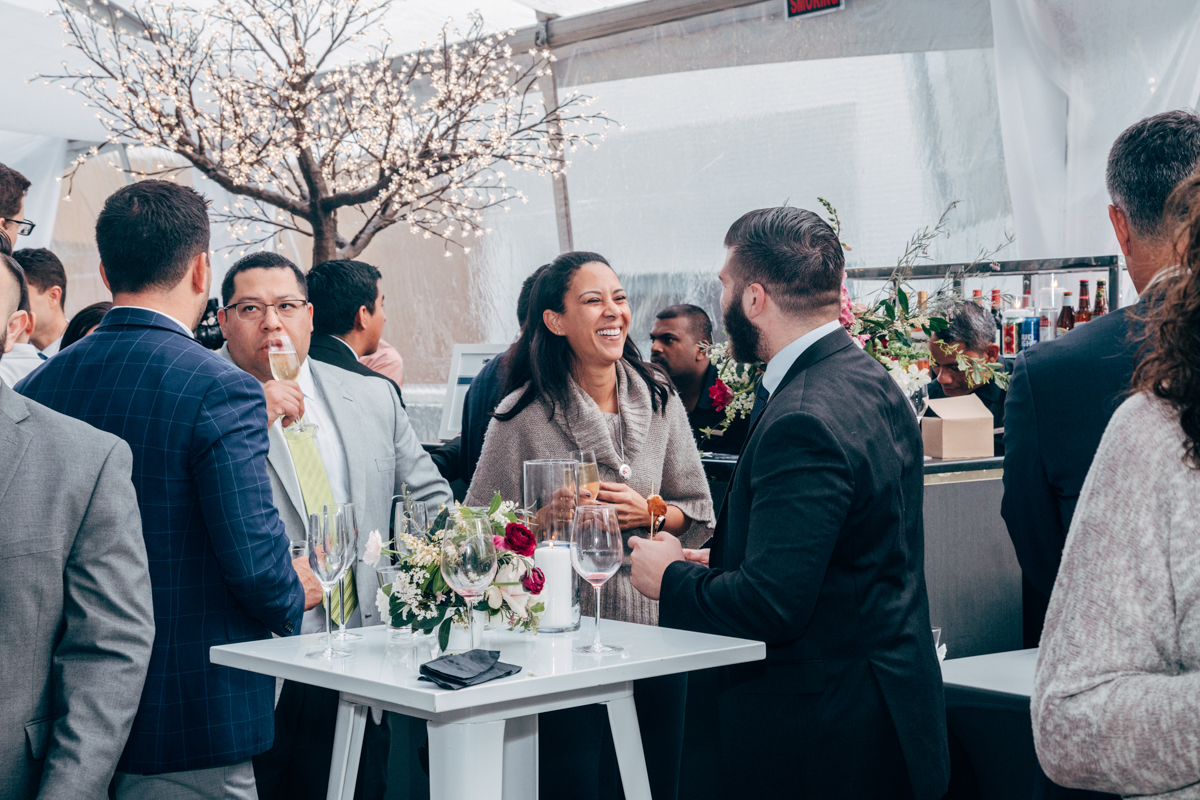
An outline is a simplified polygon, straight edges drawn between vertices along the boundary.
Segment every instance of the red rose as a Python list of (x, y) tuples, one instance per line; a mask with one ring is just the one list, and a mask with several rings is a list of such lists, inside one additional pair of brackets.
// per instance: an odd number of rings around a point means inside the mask
[(733, 399), (734, 395), (731, 389), (718, 378), (715, 383), (709, 390), (709, 395), (713, 403), (714, 410), (719, 412), (724, 410)]
[(521, 556), (529, 557), (533, 556), (536, 546), (534, 538), (529, 528), (519, 523), (508, 523), (505, 528), (505, 540), (509, 549)]
[(536, 595), (541, 593), (544, 587), (545, 579), (543, 571), (539, 568), (534, 567), (522, 580), (522, 584), (527, 591), (531, 594)]

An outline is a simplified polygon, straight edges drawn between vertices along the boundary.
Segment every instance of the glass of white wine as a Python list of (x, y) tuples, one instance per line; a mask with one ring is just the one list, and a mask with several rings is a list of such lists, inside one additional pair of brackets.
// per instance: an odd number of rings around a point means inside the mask
[[(296, 381), (299, 377), (301, 363), (293, 343), (286, 333), (281, 332), (268, 341), (268, 356), (272, 374), (275, 380), (284, 381)], [(284, 430), (285, 439), (297, 440), (309, 438), (317, 432), (318, 426), (300, 419)]]
[[(597, 504), (600, 485), (598, 466), (594, 450), (582, 450), (572, 452), (572, 459), (579, 463), (578, 483), (579, 497), (579, 504), (590, 505)], [(584, 497), (585, 490), (590, 496)]]

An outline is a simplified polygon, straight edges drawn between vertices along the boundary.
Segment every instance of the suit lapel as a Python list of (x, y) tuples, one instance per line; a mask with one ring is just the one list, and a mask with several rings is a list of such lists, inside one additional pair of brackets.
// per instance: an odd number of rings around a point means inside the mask
[(0, 501), (4, 498), (10, 484), (21, 464), (33, 436), (19, 428), (19, 423), (30, 415), (25, 400), (6, 385), (0, 382)]
[(269, 441), (268, 461), (284, 487), (290, 501), (307, 529), (308, 517), (301, 490), (286, 440), (279, 425), (273, 425), (268, 429)]

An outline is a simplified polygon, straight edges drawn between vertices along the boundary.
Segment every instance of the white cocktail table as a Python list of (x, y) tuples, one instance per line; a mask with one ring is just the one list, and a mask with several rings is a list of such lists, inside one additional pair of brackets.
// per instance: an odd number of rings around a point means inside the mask
[(634, 680), (765, 659), (765, 645), (759, 642), (604, 620), (600, 629), (605, 643), (623, 646), (624, 651), (599, 657), (572, 653), (577, 642), (591, 643), (595, 624), (589, 620), (575, 634), (531, 634), (503, 631), (486, 631), (482, 648), (501, 651), (500, 661), (522, 666), (520, 674), (452, 692), (419, 680), (418, 666), (434, 657), (429, 643), (393, 643), (382, 625), (361, 629), (364, 639), (346, 644), (352, 656), (331, 661), (306, 658), (306, 652), (323, 645), (324, 633), (212, 647), (209, 655), (213, 663), (333, 689), (340, 693), (328, 795), (329, 800), (352, 799), (368, 708), (372, 707), (427, 720), (431, 800), (524, 800), (537, 797), (539, 713), (595, 703), (606, 705), (627, 800), (650, 800), (650, 792), (632, 691)]
[(944, 683), (947, 688), (954, 687), (1004, 698), (1011, 698), (1018, 703), (1022, 701), (1027, 705), (1032, 693), (1038, 653), (1036, 648), (955, 659), (948, 659), (942, 662), (941, 669)]

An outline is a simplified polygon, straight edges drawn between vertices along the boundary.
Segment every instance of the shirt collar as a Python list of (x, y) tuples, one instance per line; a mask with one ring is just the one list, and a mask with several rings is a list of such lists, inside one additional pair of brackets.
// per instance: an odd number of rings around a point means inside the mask
[(193, 331), (182, 322), (176, 318), (159, 310), (150, 308), (132, 305), (120, 305), (113, 308), (127, 308), (148, 311), (158, 315), (172, 322), (183, 332), (189, 337), (195, 339)]
[(773, 394), (794, 363), (811, 345), (840, 327), (840, 323), (836, 320), (832, 320), (808, 332), (781, 349), (768, 363), (762, 379), (761, 385), (769, 394)]
[(303, 394), (306, 399), (312, 399), (316, 397), (316, 390), (315, 383), (311, 369), (309, 359), (305, 358), (300, 367), (297, 382), (301, 389)]
[(340, 343), (351, 353), (356, 361), (359, 359), (357, 352), (347, 343), (342, 339), (335, 335), (331, 335), (331, 338)]

